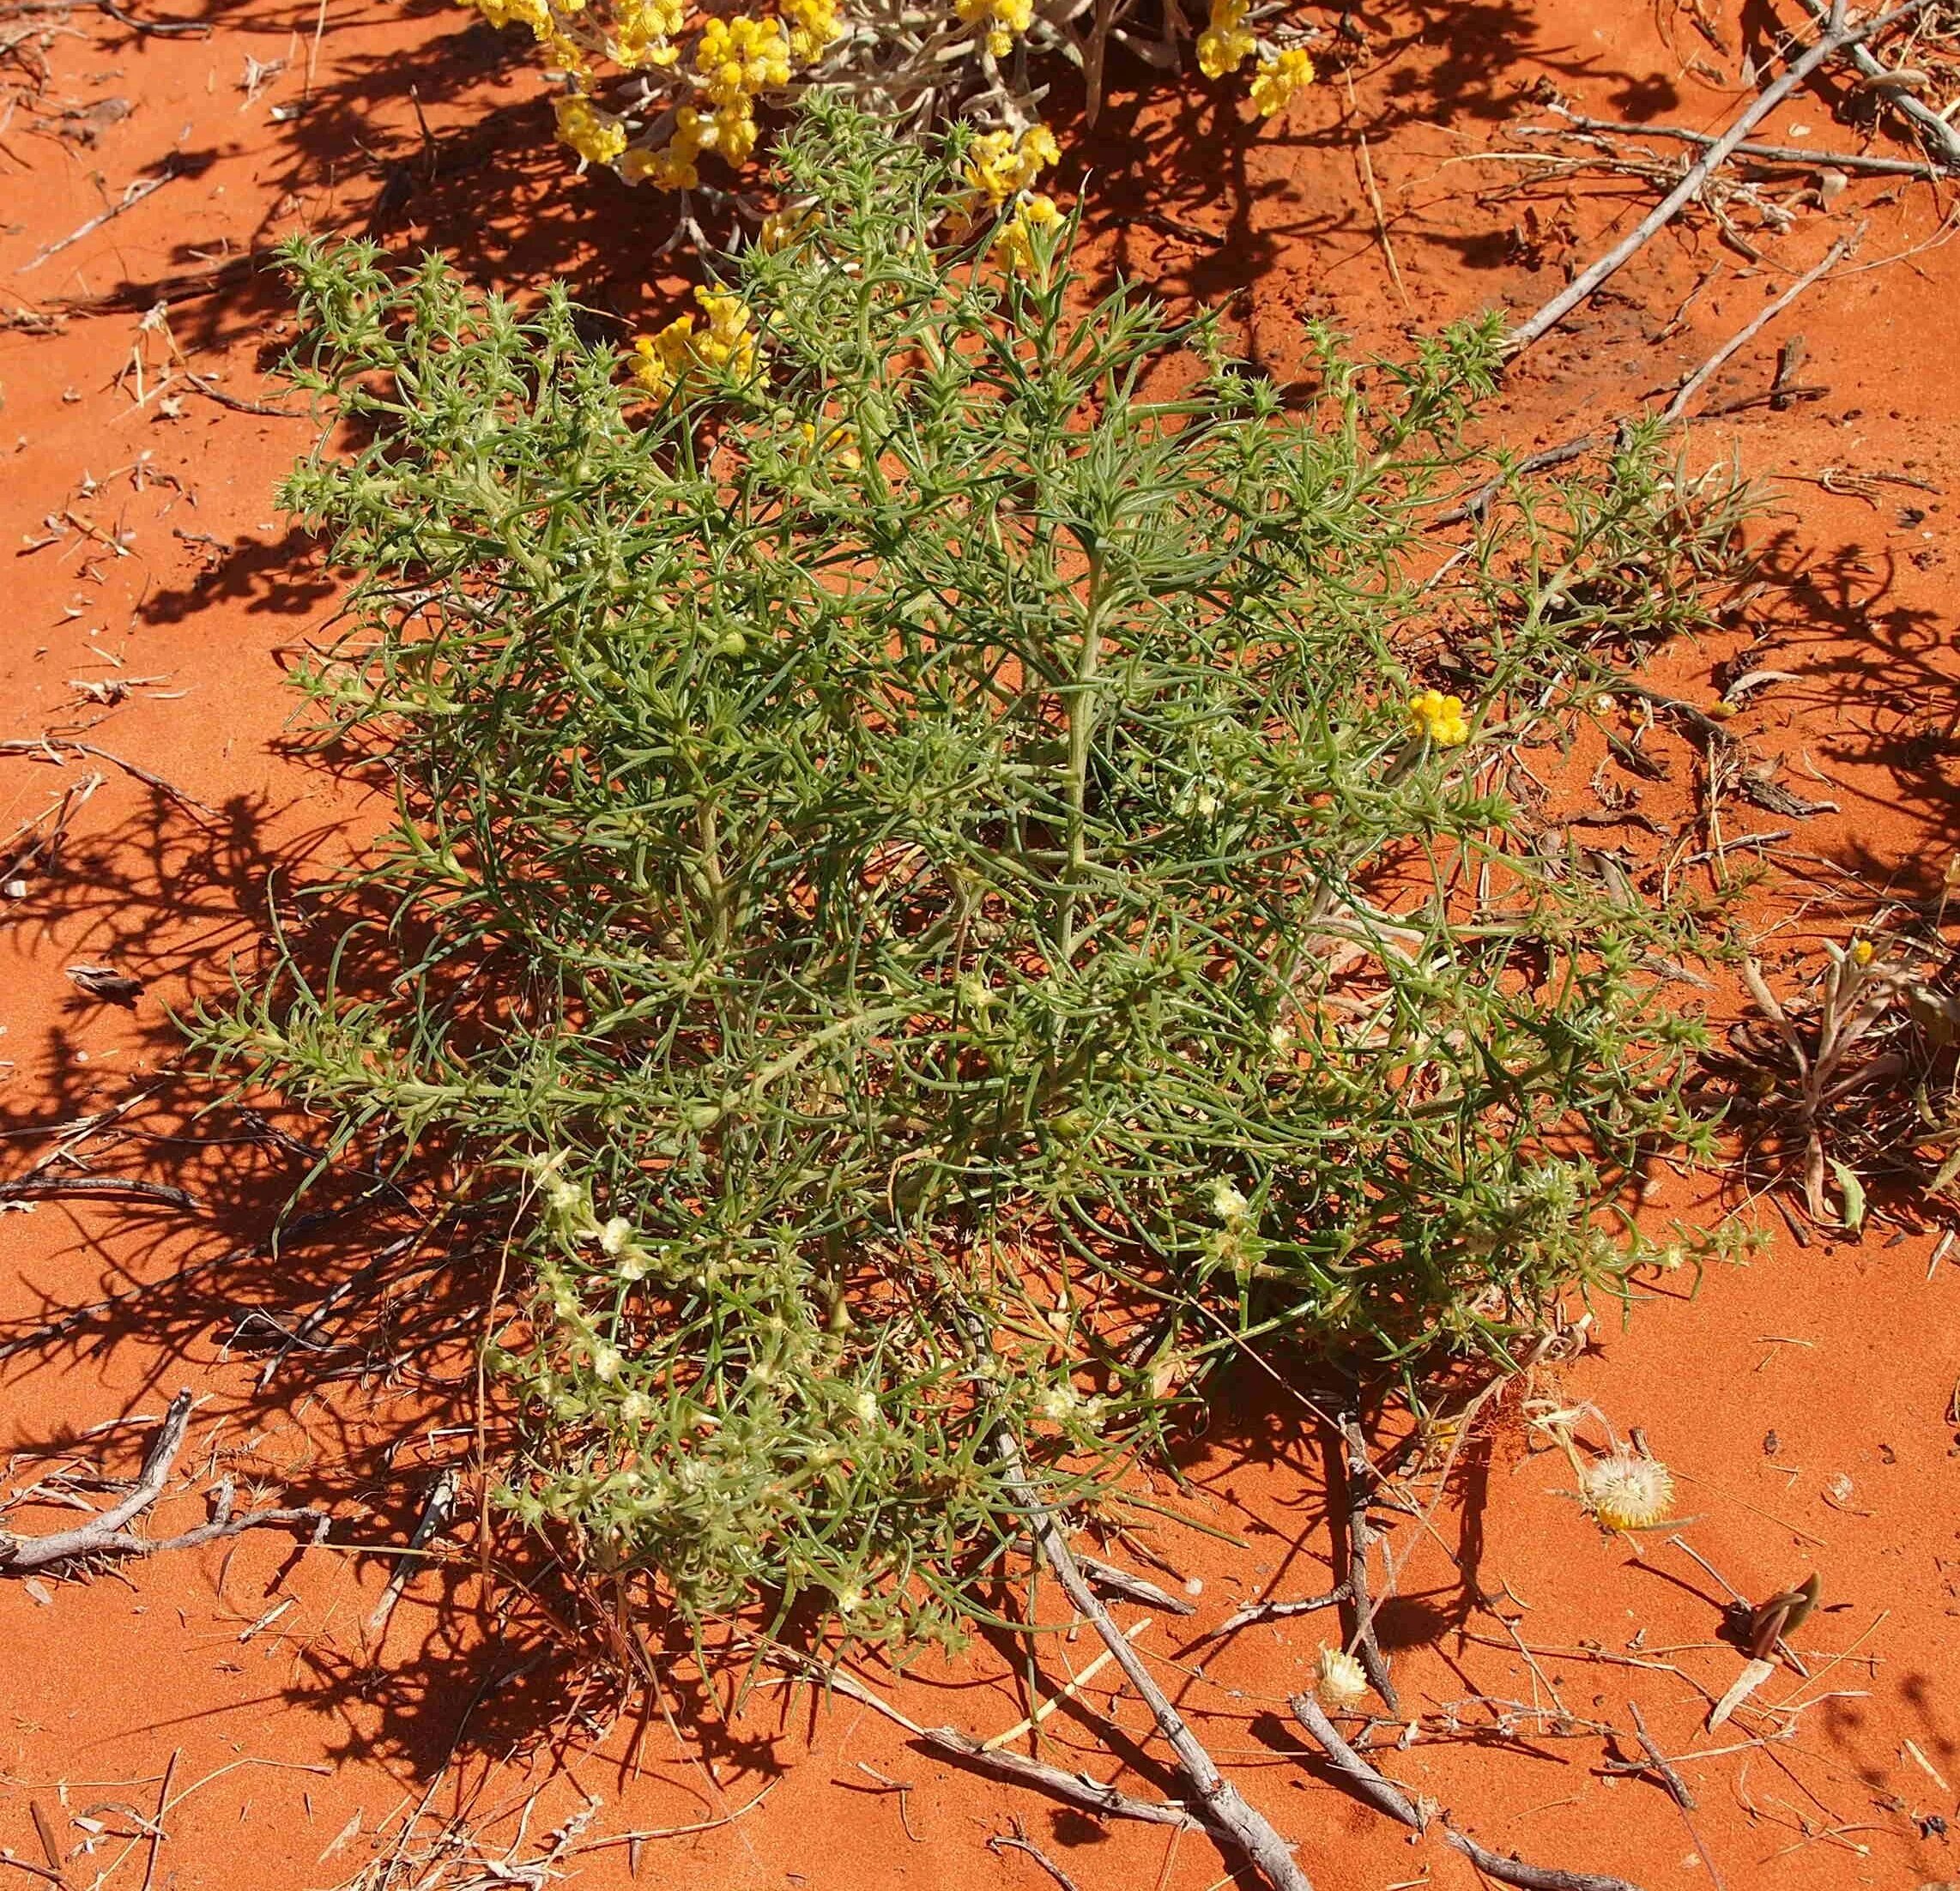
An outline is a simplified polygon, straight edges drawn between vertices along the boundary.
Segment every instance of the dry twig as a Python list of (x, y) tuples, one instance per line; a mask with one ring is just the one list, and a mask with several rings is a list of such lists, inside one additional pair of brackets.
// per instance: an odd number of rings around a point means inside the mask
[(232, 1516), (228, 1485), (221, 1491), (217, 1514), (211, 1520), (175, 1538), (158, 1540), (136, 1536), (124, 1527), (159, 1501), (185, 1439), (192, 1407), (192, 1395), (187, 1388), (175, 1395), (146, 1456), (136, 1484), (120, 1502), (77, 1528), (29, 1538), (0, 1532), (0, 1571), (15, 1574), (107, 1556), (145, 1556), (167, 1550), (194, 1547), (264, 1525), (312, 1524), (317, 1541), (329, 1521), (324, 1513), (311, 1507), (267, 1509)]
[(1235, 1840), (1276, 1891), (1313, 1891), (1309, 1879), (1294, 1859), (1290, 1848), (1262, 1814), (1248, 1803), (1217, 1767), (1080, 1571), (1055, 1517), (1026, 1482), (1019, 1448), (1012, 1438), (1003, 1432), (995, 1441), (1008, 1489), (1027, 1508), (1031, 1526), (1045, 1559), (1071, 1604), (1092, 1624), (1155, 1719), (1158, 1729), (1197, 1795), (1207, 1822)]
[[(1335, 1770), (1380, 1810), (1419, 1834), (1428, 1829), (1432, 1816), (1359, 1755), (1342, 1738), (1317, 1702), (1310, 1695), (1292, 1697), (1290, 1706), (1298, 1721), (1326, 1753)], [(1495, 1853), (1439, 1817), (1443, 1838), (1488, 1877), (1525, 1891), (1639, 1891), (1626, 1880), (1533, 1864)]]
[(1619, 269), (1697, 196), (1708, 179), (1746, 138), (1750, 130), (1829, 59), (1922, 10), (1930, 0), (1906, 0), (1885, 12), (1853, 21), (1845, 17), (1842, 0), (1836, 0), (1827, 31), (1773, 83), (1759, 93), (1684, 174), (1679, 183), (1630, 233), (1505, 336), (1507, 352), (1514, 355), (1533, 345)]

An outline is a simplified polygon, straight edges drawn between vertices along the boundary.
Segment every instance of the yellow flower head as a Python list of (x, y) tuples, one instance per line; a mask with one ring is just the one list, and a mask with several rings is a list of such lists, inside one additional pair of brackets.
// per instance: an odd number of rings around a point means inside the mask
[(756, 238), (757, 246), (765, 253), (773, 254), (794, 248), (808, 239), (821, 220), (814, 206), (798, 208), (780, 208), (765, 215)]
[(685, 26), (684, 0), (616, 0), (614, 8), (614, 33), (608, 50), (617, 63), (629, 69), (672, 65), (679, 57), (679, 48), (673, 43)]
[(529, 26), (540, 42), (549, 39), (555, 33), (555, 25), (547, 0), (475, 0), (478, 9), (490, 25), (499, 29), (517, 21)]
[(862, 461), (854, 429), (844, 423), (829, 424), (821, 432), (814, 422), (801, 422), (798, 432), (804, 459), (835, 471), (855, 472), (861, 468)]
[(845, 28), (835, 0), (783, 0), (782, 12), (789, 23), (789, 53), (795, 65), (806, 65), (814, 62), (831, 45), (844, 36)]
[(750, 326), (750, 311), (739, 297), (729, 292), (699, 287), (693, 293), (707, 323), (704, 332), (692, 314), (681, 315), (654, 335), (639, 337), (635, 342), (630, 377), (638, 388), (656, 398), (662, 398), (701, 368), (724, 373), (743, 381), (753, 378), (760, 360), (757, 338)]
[(1419, 733), (1439, 747), (1456, 747), (1469, 740), (1470, 728), (1461, 698), (1455, 695), (1443, 695), (1432, 689), (1419, 692), (1411, 699), (1407, 709)]
[(1243, 24), (1249, 9), (1250, 0), (1212, 0), (1207, 28), (1198, 36), (1197, 49), (1200, 68), (1206, 76), (1215, 79), (1237, 69), (1255, 49), (1255, 37)]
[(1027, 31), (1032, 21), (1032, 0), (955, 0), (955, 11), (963, 22), (985, 26), (988, 50), (996, 59), (1011, 51), (1014, 37)]
[(1043, 169), (1058, 160), (1059, 148), (1050, 130), (1041, 123), (1017, 133), (1004, 130), (983, 134), (973, 140), (966, 160), (965, 178), (978, 198), (996, 208), (1034, 184)]
[(788, 82), (790, 68), (789, 41), (781, 21), (740, 15), (727, 20), (711, 19), (707, 24), (695, 49), (695, 84), (717, 106), (743, 106), (759, 93), (777, 89)]
[(1854, 942), (1848, 953), (1853, 961), (1860, 967), (1869, 966), (1875, 956), (1875, 949), (1871, 941), (1860, 939)]
[(575, 95), (554, 100), (559, 140), (578, 153), (582, 161), (588, 163), (612, 163), (624, 151), (626, 139), (623, 123), (617, 118), (597, 109), (587, 98)]
[(1651, 1527), (1665, 1521), (1671, 1513), (1673, 1498), (1673, 1481), (1666, 1465), (1651, 1458), (1621, 1449), (1587, 1467), (1582, 1476), (1582, 1495), (1587, 1511), (1609, 1531)]
[(1313, 82), (1316, 75), (1311, 59), (1304, 48), (1284, 51), (1273, 57), (1262, 59), (1250, 87), (1251, 102), (1262, 118), (1271, 118), (1284, 111), (1298, 90)]
[(1004, 267), (1019, 275), (1031, 269), (1036, 260), (1035, 232), (1054, 228), (1062, 221), (1062, 213), (1051, 197), (1037, 192), (1028, 196), (995, 236), (994, 250)]

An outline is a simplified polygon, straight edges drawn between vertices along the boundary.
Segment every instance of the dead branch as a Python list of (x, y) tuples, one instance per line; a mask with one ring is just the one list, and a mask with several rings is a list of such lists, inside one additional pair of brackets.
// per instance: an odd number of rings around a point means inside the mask
[(1062, 1891), (1079, 1891), (1079, 1888), (1067, 1873), (1029, 1840), (1021, 1821), (1016, 1816), (1011, 1822), (1010, 1834), (991, 1835), (986, 1842), (989, 1849), (997, 1856), (1006, 1849), (1018, 1850), (1028, 1855)]
[[(1909, 119), (1948, 168), (1960, 168), (1960, 129), (1905, 91), (1886, 91), (1884, 102), (1898, 110)], [(1852, 61), (1865, 78), (1886, 82), (1894, 76), (1866, 45), (1859, 44), (1851, 48)], [(1824, 23), (1830, 17), (1823, 0), (1799, 0), (1806, 11), (1818, 23)]]
[(217, 811), (203, 804), (147, 769), (91, 744), (57, 736), (0, 740), (0, 753), (37, 754), (51, 758), (61, 752), (82, 755), (108, 763), (145, 783), (202, 819), (215, 822), (221, 819)]
[(1367, 1457), (1365, 1441), (1354, 1414), (1344, 1411), (1338, 1421), (1346, 1495), (1347, 1572), (1345, 1584), (1354, 1625), (1350, 1639), (1369, 1680), (1392, 1716), (1400, 1713), (1399, 1701), (1376, 1635), (1374, 1621), (1380, 1604), (1370, 1599), (1368, 1556), (1376, 1536), (1366, 1513), (1374, 1492), (1376, 1473)]
[(1154, 1717), (1158, 1727), (1196, 1793), (1207, 1822), (1234, 1840), (1277, 1891), (1313, 1891), (1310, 1881), (1276, 1830), (1227, 1780), (1156, 1681), (1128, 1638), (1124, 1636), (1078, 1567), (1056, 1519), (1026, 1482), (1018, 1444), (1003, 1430), (995, 1442), (1008, 1490), (1027, 1510), (1030, 1525), (1044, 1557), (1071, 1604), (1094, 1628)]
[(1836, 0), (1829, 27), (1813, 45), (1790, 64), (1778, 80), (1756, 95), (1683, 176), (1679, 183), (1630, 233), (1505, 336), (1505, 353), (1514, 356), (1532, 346), (1577, 305), (1589, 298), (1697, 196), (1710, 177), (1745, 139), (1750, 130), (1829, 59), (1924, 9), (1930, 0), (1907, 0), (1884, 12), (1853, 21), (1844, 17), (1843, 0)]
[(159, 1501), (184, 1441), (194, 1400), (187, 1388), (174, 1397), (147, 1453), (136, 1482), (120, 1502), (77, 1528), (27, 1538), (0, 1531), (0, 1572), (21, 1573), (104, 1556), (146, 1556), (165, 1550), (193, 1548), (262, 1525), (313, 1524), (316, 1541), (327, 1525), (326, 1513), (311, 1507), (267, 1509), (232, 1516), (228, 1486), (220, 1493), (219, 1513), (208, 1522), (171, 1539), (152, 1539), (132, 1534), (124, 1527)]
[(1321, 1596), (1304, 1599), (1260, 1601), (1245, 1604), (1224, 1622), (1209, 1639), (1221, 1639), (1250, 1625), (1314, 1612), (1350, 1600), (1352, 1591), (1345, 1582)]
[(201, 1204), (185, 1190), (172, 1186), (131, 1179), (80, 1175), (72, 1176), (35, 1175), (0, 1181), (0, 1200), (72, 1197), (140, 1199), (187, 1211), (197, 1211)]
[[(1419, 1834), (1428, 1829), (1431, 1817), (1349, 1746), (1311, 1695), (1292, 1696), (1289, 1705), (1297, 1720), (1323, 1750), (1336, 1771), (1380, 1810)], [(1638, 1888), (1616, 1877), (1537, 1865), (1493, 1852), (1440, 1817), (1437, 1819), (1443, 1839), (1488, 1877), (1525, 1891), (1638, 1891)]]
[(126, 186), (122, 198), (66, 235), (45, 247), (19, 268), (17, 273), (25, 275), (56, 255), (136, 206), (178, 174), (169, 160), (154, 178), (135, 179)]
[[(1863, 227), (1836, 243), (1817, 265), (1801, 275), (1711, 354), (1685, 378), (1658, 417), (1664, 425), (1683, 422), (1694, 397), (1722, 366), (1804, 293), (1856, 249), (1865, 233)], [(1507, 482), (1566, 463), (1606, 445), (1618, 431), (1594, 431), (1540, 450), (1490, 478), (1432, 522), (1439, 529), (1482, 517)], [(1704, 735), (1722, 735), (1720, 724), (1691, 705), (1657, 697), (1635, 685), (1627, 684), (1626, 692), (1644, 696), (1694, 722)]]
[(1075, 1558), (1080, 1569), (1098, 1587), (1177, 1616), (1187, 1616), (1195, 1613), (1195, 1604), (1188, 1598), (1174, 1595), (1142, 1577), (1117, 1566), (1078, 1552)]
[(1800, 276), (1710, 356), (1684, 381), (1660, 417), (1664, 423), (1672, 424), (1684, 418), (1691, 402), (1711, 377), (1735, 353), (1812, 286), (1855, 251), (1866, 233), (1863, 225), (1856, 231), (1836, 242), (1817, 264)]
[[(1929, 180), (1945, 175), (1945, 167), (1920, 160), (1856, 153), (1830, 152), (1745, 140), (1732, 148), (1732, 155), (1766, 164), (1814, 171), (1830, 168), (1878, 175), (1903, 176)], [(1661, 139), (1691, 144), (1705, 149), (1717, 142), (1720, 136), (1672, 125), (1638, 125), (1598, 118), (1560, 109), (1557, 113), (1567, 127), (1592, 136)], [(1555, 137), (1566, 135), (1563, 127), (1514, 127), (1516, 136), (1529, 137)]]
[(1204, 1824), (1192, 1808), (1176, 1802), (1144, 1800), (1129, 1796), (1086, 1774), (1075, 1773), (989, 1745), (950, 1726), (923, 1727), (844, 1670), (799, 1660), (789, 1664), (806, 1680), (868, 1706), (902, 1727), (912, 1737), (975, 1768), (1046, 1793), (1095, 1815), (1199, 1830)]

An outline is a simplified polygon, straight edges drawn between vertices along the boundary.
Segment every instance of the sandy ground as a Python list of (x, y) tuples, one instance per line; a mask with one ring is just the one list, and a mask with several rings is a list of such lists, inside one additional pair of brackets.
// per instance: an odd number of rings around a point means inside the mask
[[(0, 1176), (45, 1153), (52, 1127), (145, 1094), (91, 1156), (99, 1171), (192, 1190), (201, 1206), (69, 1199), (0, 1215), (0, 1342), (64, 1310), (229, 1256), (0, 1362), (0, 1496), (66, 1463), (128, 1474), (177, 1387), (201, 1394), (180, 1484), (152, 1526), (188, 1526), (221, 1477), (247, 1499), (329, 1506), (338, 1544), (402, 1545), (437, 1474), (472, 1451), (474, 1376), (425, 1293), (404, 1295), (373, 1360), (267, 1367), (259, 1306), (291, 1322), (367, 1252), (359, 1224), (330, 1223), (270, 1257), (253, 1248), (305, 1157), (185, 1116), (166, 1009), (221, 987), (275, 889), (360, 832), (359, 795), (287, 747), (286, 667), (331, 612), (334, 589), (277, 516), (273, 485), (311, 436), (263, 378), (285, 317), (248, 259), (287, 229), (368, 227), (400, 254), (437, 245), (502, 287), (563, 270), (585, 300), (632, 322), (675, 293), (654, 205), (560, 163), (534, 74), (454, 9), (211, 7), (209, 35), (142, 36), (103, 13), (0, 15), (0, 541), (9, 563), (0, 655), (0, 739), (49, 735), (100, 749), (0, 753), (0, 837), (66, 792), (79, 799), (57, 867), (0, 907)], [(1636, 1425), (1681, 1477), (1684, 1543), (1606, 1539), (1578, 1513), (1569, 1467), (1508, 1417), (1471, 1444), (1432, 1519), (1393, 1528), (1399, 1591), (1380, 1622), (1421, 1736), (1382, 1767), (1493, 1846), (1650, 1888), (1915, 1886), (1957, 1879), (1960, 1761), (1960, 1262), (1909, 1218), (1836, 1242), (1715, 1183), (1660, 1205), (1746, 1217), (1771, 1238), (1750, 1265), (1655, 1288), (1532, 1388)], [(0, 1582), (0, 1881), (254, 1891), (337, 1885), (393, 1852), (418, 1805), (527, 1856), (568, 1818), (589, 1821), (567, 1860), (581, 1885), (968, 1888), (1046, 1882), (1028, 1854), (987, 1847), (1015, 1822), (1085, 1891), (1206, 1891), (1237, 1864), (1201, 1835), (1095, 1822), (941, 1762), (863, 1707), (753, 1694), (733, 1719), (703, 1710), (685, 1659), (659, 1652), (663, 1695), (619, 1717), (602, 1676), (564, 1654), (520, 1551), (417, 1565), (384, 1628), (372, 1627), (390, 1561), (265, 1532), (78, 1583)], [(1661, 657), (1664, 686), (1704, 703), (1736, 665), (1779, 671), (1732, 725), (1788, 787), (1834, 808), (1796, 819), (1730, 806), (1726, 841), (1783, 830), (1749, 912), (1775, 970), (1936, 891), (1960, 841), (1953, 476), (1960, 437), (1960, 243), (1940, 246), (1952, 188), (1863, 176), (1826, 201), (1812, 172), (1763, 185), (1791, 227), (1732, 202), (1744, 253), (1697, 212), (1523, 362), (1485, 424), (1521, 447), (1561, 440), (1668, 388), (1842, 235), (1865, 228), (1860, 251), (1715, 378), (1710, 405), (1763, 395), (1794, 335), (1810, 396), (1696, 424), (1691, 456), (1735, 455), (1764, 485), (1768, 587), (1733, 629)], [(1257, 353), (1287, 366), (1303, 312), (1331, 317), (1367, 341), (1497, 303), (1528, 309), (1653, 201), (1637, 180), (1488, 162), (1510, 120), (1544, 123), (1550, 89), (1598, 117), (1719, 127), (1774, 22), (1720, 6), (1724, 45), (1612, 0), (1407, 5), (1361, 11), (1367, 39), (1277, 127), (1257, 131), (1222, 90), (1181, 100), (1124, 73), (1095, 134), (1064, 137), (1069, 184), (1092, 158), (1092, 254), (1181, 299), (1231, 294)], [(1203, 1640), (1243, 1599), (1324, 1591), (1334, 1549), (1320, 1444), (1296, 1397), (1272, 1400), (1216, 1412), (1178, 1505), (1236, 1544), (1165, 1524), (1152, 1547), (1201, 1588), (1192, 1618), (1154, 1622), (1143, 1645), (1211, 1750), (1288, 1836), (1321, 1891), (1473, 1884), (1472, 1867), (1434, 1838), (1413, 1843), (1305, 1758), (1283, 1701), (1311, 1672), (1325, 1616)], [(1046, 1725), (1044, 1755), (1148, 1794), (1172, 1787), (1140, 1708), (1103, 1672)], [(1817, 1571), (1824, 1602), (1755, 1707), (1702, 1731), (1741, 1658), (1717, 1634), (1730, 1586), (1752, 1600)], [(984, 1643), (965, 1663), (867, 1675), (917, 1720), (989, 1734), (1025, 1712), (1009, 1662)], [(1907, 154), (1834, 79), (1799, 94), (1762, 136), (1814, 148)], [(1662, 837), (1693, 827), (1693, 751), (1662, 734), (1671, 778), (1640, 788)], [(1680, 1807), (1652, 1773), (1618, 1773), (1635, 1702), (1696, 1801)], [(143, 982), (133, 1010), (89, 998), (64, 973), (86, 962)], [(1050, 1690), (1092, 1652), (1079, 1640), (1048, 1657)], [(74, 1513), (26, 1501), (9, 1520), (47, 1530)]]

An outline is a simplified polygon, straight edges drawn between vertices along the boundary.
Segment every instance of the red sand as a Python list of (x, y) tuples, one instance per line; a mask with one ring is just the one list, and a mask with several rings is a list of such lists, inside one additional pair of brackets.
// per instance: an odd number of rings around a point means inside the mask
[[(729, 1825), (645, 1846), (638, 1882), (706, 1887), (974, 1887), (1044, 1882), (1032, 1859), (984, 1846), (1015, 1821), (1086, 1890), (1205, 1891), (1237, 1866), (1201, 1836), (1093, 1823), (932, 1759), (866, 1709), (754, 1695), (736, 1723), (678, 1741), (656, 1707), (613, 1725), (605, 1689), (556, 1656), (519, 1589), (461, 1557), (411, 1581), (378, 1652), (361, 1634), (390, 1565), (262, 1533), (78, 1584), (0, 1583), (0, 1847), (39, 1864), (38, 1804), (72, 1883), (257, 1890), (337, 1884), (390, 1848), (418, 1801), (511, 1845), (528, 1799), (532, 1834), (590, 1810), (586, 1839), (711, 1820), (769, 1795)], [(270, 498), (307, 427), (221, 406), (179, 383), (145, 405), (169, 345), (140, 318), (160, 289), (49, 334), (0, 330), (1, 541), (15, 546), (0, 681), (0, 739), (70, 728), (209, 807), (203, 817), (108, 764), (0, 755), (0, 833), (98, 767), (57, 873), (0, 912), (0, 1174), (44, 1150), (34, 1133), (116, 1101), (173, 1042), (162, 1006), (215, 986), (258, 927), (270, 875), (291, 876), (358, 805), (279, 745), (293, 703), (281, 667), (324, 622), (332, 597)], [(1538, 1388), (1636, 1426), (1682, 1477), (1687, 1541), (1751, 1598), (1818, 1570), (1826, 1604), (1796, 1638), (1812, 1679), (1779, 1673), (1763, 1698), (1815, 1701), (1790, 1739), (1679, 1761), (1699, 1803), (1686, 1818), (1652, 1779), (1606, 1773), (1599, 1740), (1422, 1741), (1382, 1763), (1496, 1847), (1664, 1888), (1909, 1886), (1960, 1877), (1941, 1820), (1960, 1815), (1960, 1448), (1953, 1414), (1960, 1268), (1921, 1233), (1798, 1246), (1760, 1205), (1770, 1248), (1687, 1295), (1659, 1291)], [(453, 11), (378, 5), (315, 12), (213, 9), (211, 38), (139, 38), (103, 15), (45, 15), (45, 88), (8, 68), (0, 308), (35, 307), (197, 269), (302, 226), (359, 228), (377, 203), (397, 250), (439, 245), (507, 287), (561, 269), (587, 300), (632, 317), (673, 289), (644, 263), (660, 232), (647, 201), (565, 171), (530, 70)], [(1473, 161), (1546, 80), (1595, 114), (1718, 126), (1733, 109), (1738, 62), (1607, 0), (1370, 11), (1372, 54), (1257, 135), (1224, 94), (1116, 94), (1094, 137), (1098, 248), (1174, 298), (1237, 291), (1257, 348), (1290, 361), (1299, 311), (1328, 314), (1367, 340), (1501, 301), (1531, 307), (1652, 197), (1598, 180), (1535, 189), (1536, 254), (1509, 166)], [(1872, 896), (1936, 885), (1957, 842), (1952, 501), (1908, 485), (1833, 494), (1849, 473), (1943, 482), (1960, 459), (1960, 243), (1828, 281), (1729, 366), (1707, 398), (1758, 393), (1792, 334), (1822, 399), (1695, 426), (1695, 456), (1735, 451), (1767, 486), (1778, 587), (1733, 634), (1662, 656), (1670, 686), (1706, 700), (1711, 668), (1736, 651), (1798, 679), (1757, 692), (1735, 727), (1833, 815), (1736, 821), (1800, 831), (1756, 915), (1789, 952), (1847, 933)], [(227, 1348), (244, 1307), (305, 1308), (355, 1261), (331, 1239), (154, 1301), (0, 1369), (0, 1446), (24, 1453), (0, 1494), (31, 1482), (50, 1450), (126, 1471), (177, 1385), (204, 1395), (184, 1465), (335, 1508), (340, 1538), (403, 1543), (436, 1466), (467, 1458), (474, 1405), (466, 1367), (417, 1353), (408, 1308), (397, 1370), (311, 1392)], [(1424, 1712), (1480, 1693), (1627, 1725), (1634, 1701), (1667, 1755), (1733, 1749), (1769, 1724), (1748, 1711), (1714, 1737), (1700, 1723), (1740, 1663), (1715, 1636), (1724, 1592), (1665, 1544), (1636, 1560), (1579, 1517), (1561, 1457), (1527, 1450), (1515, 1423), (1468, 1458), (1430, 1538), (1400, 1525), (1401, 1598), (1383, 1615), (1405, 1696)], [(1519, 444), (1561, 439), (1669, 385), (1857, 220), (1868, 266), (1937, 235), (1950, 191), (1860, 179), (1753, 264), (1697, 220), (1660, 241), (1514, 373), (1488, 425)], [(1301, 1761), (1282, 1698), (1309, 1676), (1325, 1616), (1254, 1628), (1212, 1650), (1159, 1622), (1144, 1644), (1210, 1749), (1291, 1840), (1322, 1891), (1474, 1882), (1440, 1841), (1415, 1844)], [(37, 1317), (253, 1238), (296, 1165), (275, 1151), (135, 1139), (94, 1148), (102, 1169), (194, 1188), (206, 1216), (69, 1201), (0, 1216), (0, 1320)], [(1322, 1477), (1304, 1413), (1279, 1393), (1268, 1408), (1218, 1415), (1183, 1501), (1248, 1549), (1165, 1525), (1157, 1547), (1204, 1583), (1196, 1632), (1253, 1593), (1312, 1594), (1328, 1586)], [(282, 319), (276, 290), (239, 283), (172, 303), (167, 327), (193, 368), (248, 402)], [(1115, 1707), (1105, 1673), (1053, 1720), (1045, 1755), (1153, 1793), (1172, 1784), (1133, 1699)], [(916, 1718), (989, 1734), (1026, 1711), (997, 1648), (875, 1680)], [(78, 960), (110, 964), (148, 983), (134, 1013), (82, 998), (63, 972)], [(1841, 149), (1855, 137), (1812, 90), (1763, 134)], [(172, 181), (36, 267), (29, 260), (170, 162)], [(1356, 160), (1364, 133), (1409, 306), (1393, 284)], [(578, 1856), (578, 1883), (628, 1882), (624, 1845)], [(153, 1812), (167, 1769), (172, 1809), (154, 1863), (128, 1809)], [(1649, 812), (1679, 823), (1689, 752), (1668, 742), (1677, 768)], [(133, 680), (119, 707), (88, 702), (70, 681)], [(176, 1127), (168, 1089), (130, 1121)], [(158, 1529), (202, 1517), (188, 1493), (159, 1512)], [(53, 1529), (74, 1513), (27, 1504), (12, 1519)], [(1649, 340), (1718, 262), (1669, 339)], [(251, 61), (286, 63), (247, 98)]]

